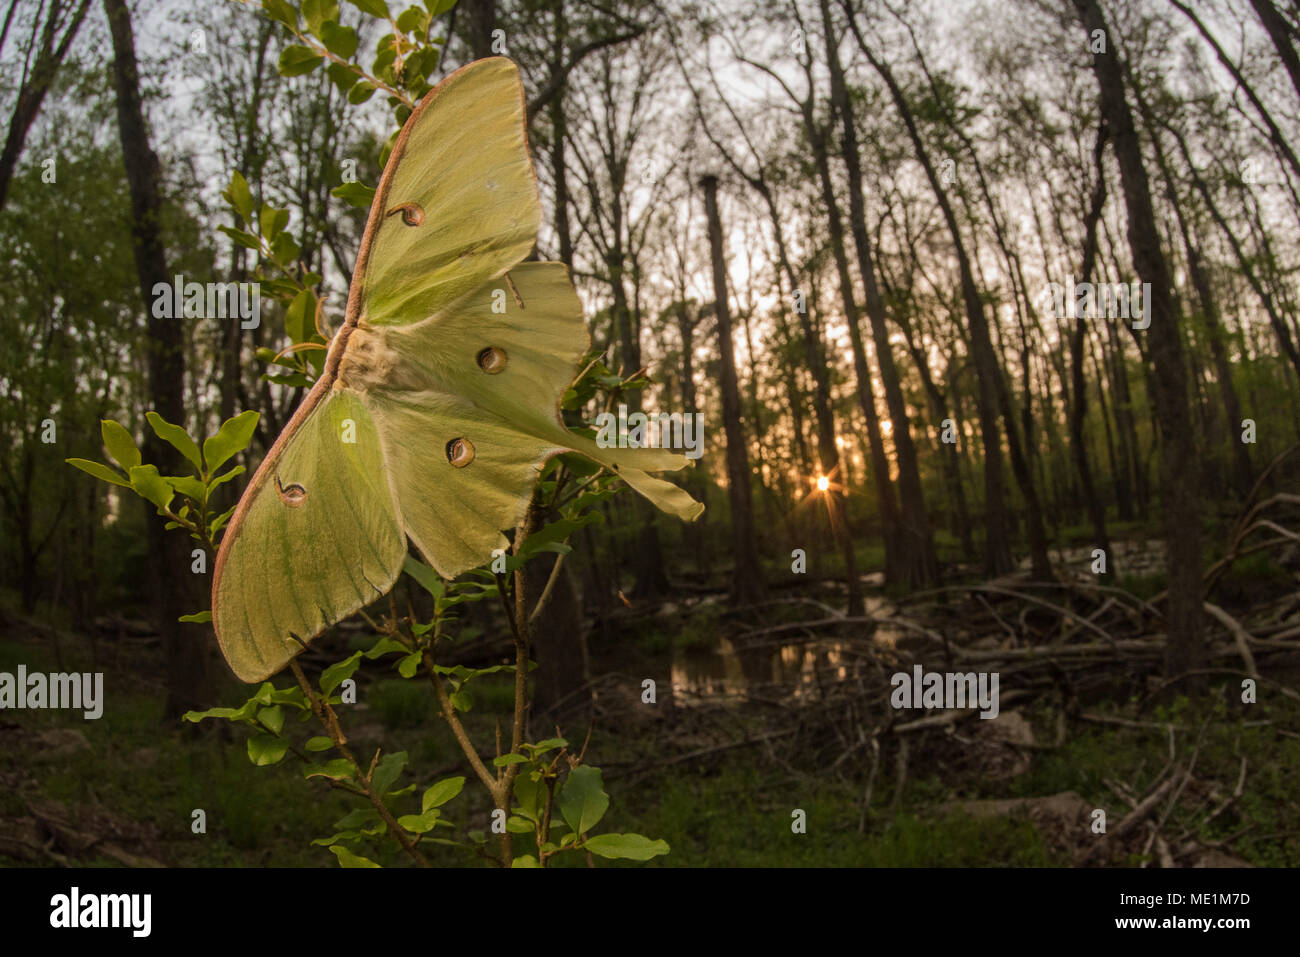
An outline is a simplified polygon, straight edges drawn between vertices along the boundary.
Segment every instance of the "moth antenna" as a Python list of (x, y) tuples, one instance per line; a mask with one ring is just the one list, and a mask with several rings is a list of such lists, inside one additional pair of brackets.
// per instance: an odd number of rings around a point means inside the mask
[(507, 272), (504, 277), (508, 287), (509, 287), (518, 306), (521, 310), (525, 309), (525, 305), (519, 293), (508, 272)]

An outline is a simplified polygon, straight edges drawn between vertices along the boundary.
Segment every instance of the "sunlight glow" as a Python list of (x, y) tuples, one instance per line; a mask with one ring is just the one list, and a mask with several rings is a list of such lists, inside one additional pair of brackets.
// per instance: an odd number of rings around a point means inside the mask
[(816, 484), (818, 491), (825, 492), (829, 489), (830, 481), (827, 476), (821, 475), (816, 480)]

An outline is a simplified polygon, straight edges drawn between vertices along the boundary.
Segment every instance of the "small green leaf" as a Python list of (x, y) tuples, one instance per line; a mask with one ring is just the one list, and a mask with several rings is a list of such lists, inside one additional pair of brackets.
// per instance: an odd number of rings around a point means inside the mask
[(599, 856), (610, 859), (627, 859), (644, 861), (670, 852), (669, 844), (662, 840), (652, 840), (642, 835), (633, 833), (613, 833), (598, 835), (587, 840), (584, 845), (586, 849)]
[(269, 17), (287, 26), (291, 29), (296, 29), (298, 25), (297, 12), (286, 0), (262, 0), (262, 7)]
[(512, 862), (512, 868), (539, 868), (540, 864), (534, 855), (523, 855), (515, 858)]
[(303, 0), (302, 7), (303, 16), (312, 33), (319, 34), (323, 24), (330, 21), (337, 21), (339, 17), (339, 9), (336, 0)]
[(473, 698), (469, 691), (464, 688), (448, 696), (452, 704), (454, 709), (461, 712), (467, 712), (471, 710), (473, 706)]
[(398, 30), (404, 33), (413, 34), (423, 33), (429, 23), (429, 14), (416, 7), (409, 7), (398, 16), (396, 22)]
[(441, 578), (431, 567), (408, 555), (405, 560), (403, 567), (403, 571), (414, 579), (435, 599), (441, 599), (445, 592), (445, 584)]
[(141, 454), (131, 434), (119, 423), (110, 419), (101, 420), (101, 431), (104, 445), (116, 462), (126, 471), (141, 464)]
[(346, 65), (335, 62), (330, 64), (327, 68), (327, 73), (330, 79), (341, 92), (347, 93), (355, 86), (360, 79), (360, 75)]
[(257, 766), (264, 766), (276, 764), (283, 758), (288, 748), (288, 742), (283, 739), (259, 732), (252, 735), (248, 740), (247, 748), (250, 761)]
[(390, 19), (389, 11), (385, 0), (349, 0), (352, 4), (364, 12), (376, 17), (384, 19)]
[(198, 446), (183, 427), (168, 422), (157, 413), (149, 410), (146, 414), (146, 418), (157, 436), (167, 442), (183, 454), (186, 459), (198, 469), (202, 471), (202, 462)]
[(358, 44), (358, 36), (355, 30), (350, 27), (327, 21), (321, 25), (320, 37), (329, 51), (345, 60), (350, 59), (356, 51)]
[(451, 10), (455, 5), (458, 0), (424, 0), (427, 9), (433, 18)]
[(422, 660), (423, 652), (417, 651), (407, 655), (400, 660), (397, 665), (397, 669), (401, 677), (408, 679), (414, 677), (417, 673)]
[(252, 224), (254, 215), (254, 200), (247, 182), (239, 170), (233, 170), (229, 187), (223, 194), (232, 207), (238, 212), (244, 222)]
[[(279, 58), (278, 67), (279, 73), (284, 76), (295, 76), (302, 75), (312, 72), (322, 63), (324, 58), (310, 47), (301, 45), (291, 45), (284, 48)], [(251, 211), (247, 218), (251, 218)]]
[(178, 621), (184, 623), (207, 623), (212, 621), (212, 615), (210, 611), (203, 611), (201, 612), (182, 616), (178, 618)]
[(78, 458), (68, 458), (65, 462), (98, 479), (119, 486), (130, 487), (130, 482), (109, 467), (100, 463)]
[(343, 758), (337, 758), (318, 766), (310, 765), (304, 769), (304, 777), (309, 779), (317, 776), (329, 778), (335, 780), (351, 780), (355, 774), (355, 769), (349, 761)]
[(131, 486), (139, 495), (153, 504), (161, 511), (167, 507), (175, 496), (172, 486), (160, 476), (156, 467), (151, 465), (133, 467), (129, 471)]
[(440, 807), (457, 796), (462, 790), (466, 779), (462, 775), (442, 780), (429, 787), (424, 793), (422, 800), (422, 812), (435, 808)]
[(565, 821), (574, 832), (584, 835), (597, 824), (607, 811), (610, 797), (604, 792), (600, 769), (584, 765), (570, 772), (558, 796), (558, 805)]
[(494, 758), (493, 765), (499, 767), (503, 767), (527, 762), (527, 757), (514, 751)]
[(434, 829), (440, 816), (440, 811), (433, 807), (418, 815), (405, 815), (398, 818), (398, 824), (404, 829), (413, 833), (422, 834)]
[(294, 298), (286, 311), (285, 319), (286, 331), (294, 344), (308, 341), (315, 332), (315, 317), (317, 301), (315, 294), (310, 288), (304, 288)]
[(264, 708), (258, 712), (258, 720), (269, 730), (275, 735), (279, 735), (283, 729), (284, 719), (284, 715), (283, 708), (276, 704), (275, 706)]
[(379, 868), (380, 865), (366, 858), (355, 854), (343, 846), (335, 844), (329, 848), (338, 858), (340, 866), (344, 868)]
[(373, 789), (381, 793), (388, 791), (401, 774), (407, 763), (408, 757), (407, 752), (399, 752), (385, 755), (376, 767), (371, 778), (371, 784)]
[(512, 816), (507, 819), (506, 826), (508, 832), (521, 834), (526, 833), (535, 833), (535, 828), (533, 824), (525, 818), (517, 816)]
[(359, 667), (362, 652), (358, 651), (347, 658), (325, 669), (321, 674), (320, 685), (322, 691), (327, 697), (345, 680), (352, 677)]
[(202, 502), (205, 496), (205, 487), (203, 483), (192, 476), (163, 476), (164, 480), (177, 492), (197, 502)]
[(260, 252), (262, 247), (258, 238), (249, 233), (234, 228), (227, 225), (219, 225), (218, 229), (232, 239), (238, 245)]
[(362, 655), (368, 660), (374, 660), (386, 654), (397, 652), (407, 652), (408, 648), (400, 641), (390, 636), (384, 636)]
[(368, 81), (361, 81), (352, 86), (348, 93), (348, 99), (350, 104), (358, 105), (366, 102), (372, 97), (377, 88), (375, 84)]
[(273, 241), (285, 230), (290, 218), (288, 209), (279, 209), (268, 203), (264, 203), (259, 214), (259, 226), (261, 235), (269, 241)]
[(239, 465), (220, 475), (210, 480), (208, 484), (208, 489), (213, 489), (242, 474), (246, 471), (245, 466)]
[(203, 457), (209, 473), (215, 473), (219, 467), (233, 456), (247, 447), (251, 439), (260, 416), (258, 412), (250, 410), (241, 413), (223, 423), (217, 434), (206, 439), (203, 448)]
[(305, 745), (306, 750), (310, 752), (317, 752), (329, 750), (334, 746), (330, 738), (323, 736), (316, 736), (309, 739)]
[(362, 208), (370, 208), (376, 192), (374, 188), (365, 185), (357, 181), (351, 181), (343, 184), (331, 190), (331, 195), (342, 200), (355, 207)]

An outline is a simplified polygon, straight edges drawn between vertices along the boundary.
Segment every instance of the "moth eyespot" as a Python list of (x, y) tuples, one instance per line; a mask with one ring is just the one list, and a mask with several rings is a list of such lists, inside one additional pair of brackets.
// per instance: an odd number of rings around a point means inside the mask
[(283, 485), (277, 475), (275, 481), (277, 492), (282, 502), (290, 507), (301, 507), (307, 496), (307, 492), (302, 486), (297, 484)]
[(477, 356), (477, 363), (484, 372), (490, 375), (500, 374), (505, 369), (507, 362), (507, 356), (504, 350), (497, 347), (488, 347), (481, 350)]
[(420, 226), (424, 219), (424, 211), (418, 203), (408, 202), (394, 207), (387, 212), (388, 217), (400, 212), (404, 224), (408, 226)]
[(445, 450), (448, 461), (451, 465), (458, 468), (463, 468), (472, 462), (475, 456), (475, 448), (471, 441), (462, 437), (450, 440), (447, 444)]

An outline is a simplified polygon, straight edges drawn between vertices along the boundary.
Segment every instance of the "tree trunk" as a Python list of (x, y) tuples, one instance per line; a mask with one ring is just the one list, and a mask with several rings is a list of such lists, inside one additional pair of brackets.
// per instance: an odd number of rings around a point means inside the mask
[(897, 455), (899, 469), (900, 515), (897, 559), (900, 583), (911, 586), (931, 585), (937, 581), (938, 569), (933, 538), (923, 494), (915, 445), (886, 325), (885, 309), (873, 267), (871, 246), (867, 230), (861, 166), (853, 109), (838, 52), (838, 37), (831, 17), (829, 0), (820, 0), (832, 92), (832, 104), (839, 114), (843, 129), (842, 154), (847, 173), (850, 211), (850, 225), (864, 287), (864, 305), (871, 326), (876, 355), (892, 426), (891, 436)]
[(700, 181), (704, 192), (710, 244), (720, 358), (720, 386), (726, 443), (726, 454), (734, 563), (731, 596), (732, 603), (738, 605), (755, 604), (763, 599), (764, 589), (753, 525), (750, 472), (745, 436), (741, 419), (741, 404), (733, 347), (723, 235), (717, 203), (718, 179), (714, 176), (706, 176)]
[[(1174, 312), (1166, 263), (1159, 241), (1153, 204), (1137, 131), (1125, 95), (1123, 72), (1112, 37), (1105, 52), (1093, 53), (1093, 70), (1099, 85), (1101, 113), (1109, 128), (1123, 184), (1131, 256), (1141, 282), (1150, 283), (1148, 347), (1153, 364), (1154, 410), (1161, 432), (1161, 472), (1169, 587), (1167, 601), (1165, 674), (1172, 678), (1204, 667), (1205, 655), (1202, 630), (1200, 528), (1201, 514), (1196, 492), (1196, 450), (1192, 432), (1178, 316)], [(1087, 35), (1111, 36), (1098, 0), (1072, 0)], [(1184, 686), (1196, 691), (1205, 685), (1204, 676), (1192, 676)]]
[[(151, 146), (142, 107), (132, 25), (125, 0), (103, 0), (114, 51), (113, 69), (119, 130), (131, 200), (133, 249), (138, 278), (147, 316), (148, 385), (153, 407), (167, 422), (182, 423), (186, 420), (183, 398), (184, 369), (183, 330), (180, 320), (154, 317), (150, 306), (154, 284), (171, 282), (161, 228), (160, 163)], [(206, 695), (207, 653), (211, 636), (210, 626), (180, 625), (178, 616), (195, 611), (198, 600), (188, 550), (181, 535), (168, 533), (152, 507), (147, 505), (151, 572), (159, 626), (166, 662), (168, 694), (164, 718), (177, 719), (184, 711), (203, 706)], [(149, 432), (143, 455), (165, 475), (184, 474), (184, 464), (178, 452)]]

